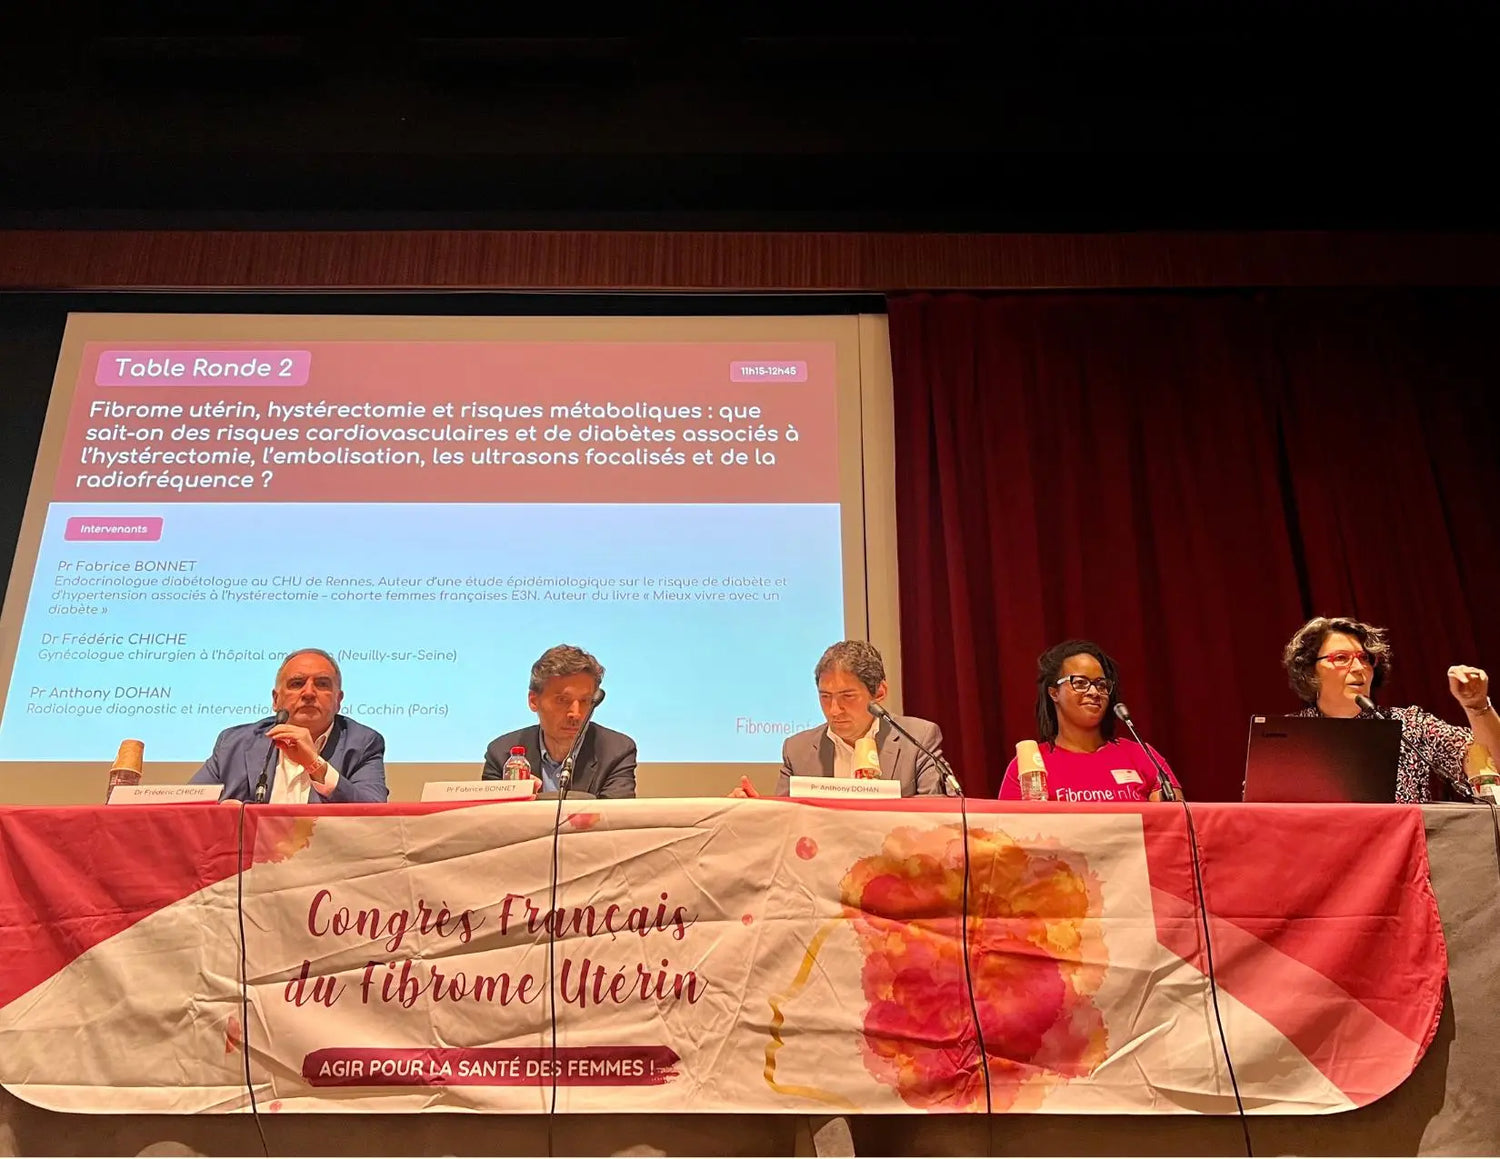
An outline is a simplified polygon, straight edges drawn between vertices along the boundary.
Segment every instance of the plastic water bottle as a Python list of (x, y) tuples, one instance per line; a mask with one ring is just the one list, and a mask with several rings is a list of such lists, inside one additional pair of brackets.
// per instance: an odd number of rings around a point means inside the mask
[(1029, 801), (1046, 801), (1048, 797), (1045, 766), (1037, 742), (1029, 740), (1016, 743), (1016, 757), (1021, 799)]
[(501, 775), (503, 780), (515, 780), (530, 779), (532, 775), (532, 770), (526, 755), (526, 750), (524, 746), (515, 746), (510, 750), (510, 754), (503, 767)]
[[(1500, 770), (1495, 763), (1500, 754), (1489, 753), (1483, 746), (1473, 746), (1465, 758), (1464, 768), (1476, 797), (1482, 802), (1486, 802), (1492, 805), (1500, 805)], [(1482, 755), (1484, 759), (1480, 765), (1478, 759)]]

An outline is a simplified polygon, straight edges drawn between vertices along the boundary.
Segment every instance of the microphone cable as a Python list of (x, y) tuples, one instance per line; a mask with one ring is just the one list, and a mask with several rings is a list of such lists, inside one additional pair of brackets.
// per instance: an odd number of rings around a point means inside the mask
[(992, 1138), (993, 1126), (992, 1090), (987, 1047), (978, 1010), (972, 969), (968, 925), (971, 883), (970, 837), (966, 798), (950, 765), (939, 755), (922, 744), (881, 705), (873, 699), (866, 707), (870, 715), (889, 724), (933, 763), (939, 775), (939, 784), (945, 796), (949, 795), (949, 782), (956, 789), (960, 805), (962, 853), (960, 936), (966, 993), (975, 1034), (984, 1086), (985, 1106), (988, 1127)]
[(1246, 1155), (1252, 1159), (1254, 1155), (1248, 1120), (1232, 1062), (1219, 1004), (1206, 899), (1201, 866), (1201, 858), (1194, 821), (1187, 801), (1179, 794), (1176, 801), (1181, 804), (1187, 826), (1195, 889), (1202, 931), (1212, 1006), (1219, 1039), (1226, 1063), (1236, 1104), (1238, 1120), (1242, 1131)]
[[(605, 698), (605, 689), (597, 686), (578, 735), (565, 758), (558, 780), (556, 809), (553, 821), (549, 875), (549, 911), (547, 921), (547, 959), (550, 1039), (549, 1054), (550, 1084), (550, 1100), (547, 1115), (547, 1142), (549, 1159), (554, 1153), (554, 1135), (558, 1095), (557, 1042), (558, 1033), (556, 969), (555, 965), (558, 918), (557, 896), (560, 873), (560, 831), (563, 807), (567, 794), (571, 789), (575, 763), (581, 753), (594, 713)], [(539, 726), (538, 733), (539, 759), (544, 761), (547, 755), (545, 736)]]
[(563, 806), (567, 790), (559, 786), (552, 833), (549, 879), (549, 904), (546, 922), (547, 936), (548, 1002), (550, 1029), (549, 1069), (550, 1073), (550, 1102), (547, 1114), (547, 1156), (554, 1156), (554, 1134), (558, 1096), (557, 1045), (558, 1033), (557, 988), (555, 962), (557, 933), (557, 895), (560, 872), (560, 831)]
[(241, 1026), (241, 1046), (245, 1086), (249, 1097), (251, 1111), (263, 1154), (268, 1159), (270, 1154), (260, 1114), (251, 1072), (250, 1053), (250, 1032), (248, 986), (248, 966), (244, 909), (245, 835), (247, 804), (240, 801), (237, 824), (236, 869), (236, 909), (239, 943), (239, 979)]
[[(1492, 797), (1481, 791), (1463, 767), (1465, 760), (1460, 759), (1459, 776), (1468, 784), (1475, 801), (1484, 805), (1490, 810), (1498, 865), (1500, 865), (1500, 810)], [(1361, 708), (1371, 710), (1378, 716), (1385, 716), (1374, 704), (1364, 697), (1355, 697)], [(1493, 704), (1487, 701), (1486, 708), (1478, 714), (1482, 716), (1493, 710)], [(1490, 754), (1492, 762), (1500, 761), (1500, 753)], [(1471, 722), (1470, 729), (1471, 744), (1473, 742), (1473, 731)], [(1492, 776), (1494, 774), (1484, 774), (1480, 775)]]
[[(959, 794), (962, 842), (962, 883), (960, 928), (966, 990), (979, 1053), (980, 1066), (984, 1084), (986, 1123), (992, 1139), (993, 1123), (992, 1091), (987, 1049), (977, 1004), (972, 970), (968, 925), (971, 885), (971, 864), (966, 796)], [(993, 1153), (993, 1145), (988, 1150)]]
[(1495, 802), (1487, 796), (1476, 791), (1475, 796), (1478, 802), (1486, 806), (1491, 814), (1497, 862), (1497, 867), (1500, 867), (1500, 811)]
[(1116, 702), (1113, 707), (1114, 715), (1125, 724), (1135, 742), (1145, 753), (1157, 771), (1159, 792), (1165, 785), (1164, 800), (1181, 804), (1187, 828), (1196, 899), (1202, 932), (1211, 1002), (1219, 1040), (1230, 1079), (1247, 1157), (1253, 1158), (1254, 1152), (1246, 1114), (1224, 1028), (1218, 995), (1207, 903), (1202, 871), (1202, 864), (1195, 823), (1187, 800), (1171, 786), (1171, 779), (1155, 751), (1141, 739), (1128, 710), (1123, 703)]

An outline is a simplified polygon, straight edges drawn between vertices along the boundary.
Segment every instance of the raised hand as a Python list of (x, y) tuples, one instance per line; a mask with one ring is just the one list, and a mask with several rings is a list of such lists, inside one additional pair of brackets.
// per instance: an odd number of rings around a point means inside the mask
[(1450, 691), (1453, 696), (1467, 712), (1482, 712), (1489, 706), (1489, 689), (1488, 676), (1484, 670), (1466, 665), (1456, 665), (1449, 668), (1447, 672)]

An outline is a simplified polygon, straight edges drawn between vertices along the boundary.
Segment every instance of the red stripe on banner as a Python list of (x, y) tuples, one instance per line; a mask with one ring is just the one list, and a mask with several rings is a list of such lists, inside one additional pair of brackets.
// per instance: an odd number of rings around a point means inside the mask
[[(1364, 1105), (1394, 1088), (1410, 1074), (1436, 1033), (1447, 967), (1446, 948), (1430, 883), (1422, 816), (1417, 806), (1325, 806), (1194, 807), (1218, 987), (1269, 1021), (1357, 1105)], [(1179, 808), (1162, 806), (1142, 810), (1158, 940), (1199, 969), (1207, 971), (1185, 819)], [(1261, 872), (1247, 872), (1245, 850), (1254, 850)]]
[(237, 810), (206, 805), (140, 806), (101, 809), (90, 807), (54, 808), (0, 808), (0, 927), (6, 934), (5, 952), (0, 957), (0, 1008), (52, 976), (87, 950), (147, 916), (235, 873)]
[[(6, 933), (5, 952), (0, 955), (0, 1008), (53, 975), (91, 948), (152, 914), (234, 874), (241, 807), (178, 804), (119, 807), (0, 807), (0, 929)], [(328, 806), (260, 806), (245, 813), (246, 865), (285, 859), (306, 844), (316, 820)], [(342, 804), (335, 807), (341, 816), (401, 816), (483, 806), (484, 801), (391, 806), (382, 804)]]

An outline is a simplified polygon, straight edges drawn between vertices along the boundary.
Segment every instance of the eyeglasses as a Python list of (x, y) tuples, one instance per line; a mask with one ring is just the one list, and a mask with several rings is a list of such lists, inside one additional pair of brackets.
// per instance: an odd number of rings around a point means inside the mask
[(1067, 683), (1072, 690), (1080, 694), (1085, 693), (1092, 688), (1107, 695), (1111, 693), (1115, 685), (1115, 681), (1111, 678), (1103, 677), (1093, 679), (1080, 675), (1063, 676), (1054, 681), (1055, 686)]
[(1327, 660), (1335, 670), (1343, 670), (1349, 668), (1353, 662), (1358, 661), (1365, 667), (1373, 669), (1374, 665), (1369, 654), (1363, 651), (1356, 652), (1341, 651), (1318, 656), (1317, 660)]

